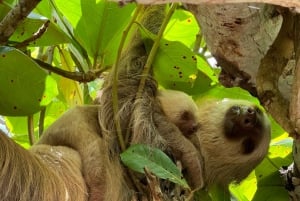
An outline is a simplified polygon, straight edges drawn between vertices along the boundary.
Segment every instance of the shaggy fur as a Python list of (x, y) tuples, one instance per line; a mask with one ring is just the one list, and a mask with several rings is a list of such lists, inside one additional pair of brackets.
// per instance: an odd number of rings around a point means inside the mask
[(0, 197), (0, 201), (58, 201), (56, 200), (65, 201), (70, 200), (83, 201), (87, 201), (87, 189), (81, 173), (81, 160), (77, 152), (70, 148), (60, 146), (38, 145), (33, 146), (29, 151), (22, 148), (6, 136), (0, 130), (0, 165), (1, 169), (0, 174), (0, 188), (1, 186)]
[(107, 166), (105, 162), (107, 152), (101, 136), (101, 130), (98, 123), (98, 114), (99, 106), (77, 106), (67, 112), (46, 130), (37, 144), (45, 144), (58, 146), (64, 146), (72, 148), (77, 151), (81, 158), (83, 166), (82, 168), (83, 176), (88, 188), (89, 196), (89, 201), (104, 200), (104, 189), (106, 185), (103, 175), (105, 175), (106, 168)]
[[(239, 182), (248, 176), (251, 171), (260, 163), (267, 154), (270, 141), (270, 123), (266, 114), (254, 104), (248, 101), (240, 100), (225, 99), (221, 101), (210, 101), (199, 104), (200, 128), (196, 135), (192, 136), (190, 139), (193, 143), (200, 151), (204, 159), (204, 175), (203, 175), (206, 186), (216, 183), (226, 186), (233, 181)], [(233, 117), (228, 119), (228, 112), (236, 114), (231, 116)], [(248, 152), (244, 152), (249, 148), (247, 147), (252, 147), (252, 151)], [(229, 134), (235, 135), (235, 139), (227, 135), (231, 135)], [(242, 113), (246, 109), (247, 113)], [(228, 128), (230, 123), (231, 130)]]
[[(2, 191), (0, 191), (0, 200), (11, 201), (23, 200), (28, 201), (76, 200), (109, 201), (118, 200), (122, 201), (131, 200), (137, 196), (133, 187), (129, 181), (127, 173), (121, 164), (118, 158), (111, 160), (111, 148), (102, 136), (98, 121), (98, 114), (99, 106), (79, 106), (70, 110), (55, 122), (44, 134), (41, 140), (28, 151), (20, 147), (2, 133), (0, 137), (0, 162), (1, 166), (0, 177), (0, 184)], [(188, 111), (195, 115), (200, 127), (197, 131), (185, 137), (197, 148), (199, 160), (203, 160), (203, 171), (200, 175), (203, 179), (205, 186), (209, 188), (213, 184), (217, 183), (225, 186), (234, 181), (238, 182), (245, 178), (266, 155), (270, 138), (270, 125), (266, 114), (251, 103), (246, 101), (228, 99), (221, 101), (213, 101), (199, 105), (200, 111)], [(176, 110), (163, 107), (167, 118), (176, 121), (180, 115), (180, 107), (176, 113)], [(185, 94), (175, 92), (177, 98), (185, 102), (184, 106), (194, 104)], [(162, 94), (159, 98), (164, 103), (171, 103), (175, 100), (170, 95), (166, 96)], [(251, 152), (245, 152), (245, 147), (249, 147), (248, 142), (253, 147)], [(182, 157), (182, 163), (186, 163), (190, 166), (195, 165)], [(231, 124), (231, 130), (227, 125)], [(86, 189), (84, 179), (87, 185)]]
[[(124, 139), (128, 139), (128, 144), (134, 144), (139, 143), (148, 144), (166, 151), (170, 150), (173, 156), (178, 160), (184, 161), (182, 166), (185, 168), (191, 185), (193, 188), (202, 186), (201, 174), (201, 162), (198, 156), (198, 152), (191, 142), (184, 137), (177, 126), (168, 119), (161, 108), (160, 102), (157, 97), (158, 90), (157, 85), (151, 74), (147, 75), (145, 87), (140, 98), (136, 99), (136, 97), (141, 79), (141, 75), (148, 56), (145, 47), (138, 30), (137, 30), (127, 49), (122, 56), (118, 70), (118, 83), (117, 87), (118, 91), (119, 110), (118, 114), (120, 119), (122, 132)], [(113, 119), (112, 92), (112, 76), (105, 81), (100, 101), (101, 107), (99, 114), (99, 118), (104, 137), (110, 142), (111, 152), (111, 160), (116, 161), (119, 155), (116, 130)], [(153, 33), (157, 34), (165, 15), (165, 6), (146, 7), (140, 20), (140, 24)]]
[[(122, 133), (129, 144), (139, 143), (148, 144), (159, 148), (181, 161), (190, 185), (194, 187), (208, 187), (216, 182), (225, 186), (232, 181), (239, 181), (245, 178), (267, 153), (270, 136), (269, 122), (265, 113), (246, 101), (237, 100), (215, 101), (198, 105), (199, 111), (188, 96), (178, 92), (162, 91), (158, 93), (157, 86), (151, 75), (148, 75), (145, 87), (141, 98), (136, 99), (136, 95), (141, 78), (141, 73), (147, 58), (147, 54), (141, 38), (137, 32), (127, 50), (123, 55), (119, 67), (118, 88), (119, 111)], [(88, 201), (129, 201), (141, 197), (146, 201), (145, 192), (137, 192), (128, 176), (128, 172), (121, 164), (119, 157), (120, 150), (116, 138), (116, 131), (113, 119), (112, 96), (112, 80), (110, 76), (105, 82), (103, 92), (100, 100), (101, 106), (83, 106), (72, 109), (59, 118), (43, 135), (39, 142), (29, 151), (23, 149), (5, 136), (0, 134), (0, 188), (0, 200), (11, 201), (50, 201), (55, 200)], [(154, 33), (158, 33), (158, 28), (164, 16), (164, 6), (155, 6), (145, 8), (140, 23)]]

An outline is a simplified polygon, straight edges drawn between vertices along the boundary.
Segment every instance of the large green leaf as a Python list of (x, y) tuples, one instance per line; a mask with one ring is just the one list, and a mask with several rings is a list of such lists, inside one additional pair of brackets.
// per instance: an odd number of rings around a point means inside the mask
[(194, 82), (197, 77), (198, 70), (197, 67), (197, 60), (195, 55), (191, 51), (191, 50), (181, 43), (177, 41), (169, 41), (162, 39), (160, 45), (160, 46), (156, 55), (153, 65), (154, 76), (159, 83), (166, 88), (170, 88), (177, 89), (176, 87), (178, 83), (185, 83), (192, 88)]
[(74, 28), (74, 36), (85, 49), (91, 57), (101, 60), (104, 59), (104, 63), (109, 64), (113, 63), (115, 59), (119, 42), (121, 38), (123, 29), (129, 21), (131, 17), (131, 14), (135, 7), (135, 5), (131, 4), (121, 7), (117, 3), (103, 0), (88, 0), (82, 1), (78, 0), (70, 1), (59, 0), (55, 2), (58, 8), (65, 16)]
[(167, 179), (184, 187), (185, 188), (189, 188), (187, 183), (179, 170), (176, 166), (166, 154), (160, 150), (149, 146), (140, 144), (137, 144), (130, 147), (121, 154), (121, 158), (122, 162), (130, 168), (138, 172), (143, 173), (145, 167), (158, 177), (163, 179)]
[(235, 99), (243, 99), (255, 102), (255, 103), (259, 103), (257, 99), (254, 97), (247, 91), (238, 87), (226, 88), (224, 86), (217, 84), (213, 86), (210, 89), (204, 93), (200, 94), (197, 94), (196, 99), (200, 100), (203, 99), (209, 98), (216, 99), (230, 98)]
[(4, 1), (3, 3), (0, 3), (0, 21), (4, 18), (9, 11), (10, 11), (11, 7), (10, 7), (8, 2)]
[(190, 48), (193, 46), (197, 35), (199, 31), (199, 27), (197, 21), (193, 15), (193, 14), (187, 11), (181, 10), (183, 9), (179, 9), (174, 12), (164, 32), (164, 38), (171, 41), (179, 41), (183, 43), (185, 45)]
[(0, 92), (1, 96), (0, 103), (0, 114), (10, 116), (16, 116), (29, 115), (34, 113), (40, 110), (41, 106), (45, 106), (51, 102), (52, 98), (56, 96), (58, 92), (56, 83), (54, 79), (38, 66), (35, 62), (22, 52), (16, 49), (2, 46), (0, 49)]
[[(21, 42), (33, 36), (33, 34), (37, 32), (41, 27), (48, 19), (42, 16), (35, 14), (31, 13), (17, 28), (13, 35), (11, 36), (9, 40), (14, 43), (17, 42)], [(31, 46), (50, 46), (68, 42), (70, 41), (68, 37), (59, 29), (56, 26), (56, 25), (51, 22), (50, 23), (46, 31), (46, 32), (43, 33), (41, 37), (34, 41), (29, 44)]]
[(112, 64), (115, 60), (121, 37), (122, 37), (122, 33), (126, 25), (129, 21), (131, 17), (132, 12), (135, 7), (134, 4), (131, 4), (121, 7), (116, 2), (104, 1), (100, 1), (96, 2), (91, 0), (81, 1), (82, 11), (82, 16), (76, 28), (75, 32), (78, 36), (81, 43), (85, 44), (84, 46), (92, 57), (97, 58), (104, 59), (104, 63), (108, 64)]

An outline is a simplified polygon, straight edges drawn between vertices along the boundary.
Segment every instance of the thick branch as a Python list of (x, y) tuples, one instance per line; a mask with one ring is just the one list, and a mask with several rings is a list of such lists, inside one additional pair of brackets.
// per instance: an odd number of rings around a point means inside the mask
[(293, 41), (291, 37), (293, 28), (293, 18), (289, 12), (285, 12), (283, 16), (283, 22), (282, 27), (274, 43), (270, 48), (266, 55), (262, 60), (256, 77), (257, 89), (258, 95), (262, 103), (267, 110), (280, 125), (291, 135), (295, 134), (294, 128), (289, 118), (289, 100), (284, 99), (278, 88), (278, 80), (282, 72), (288, 61), (293, 55)]
[[(298, 0), (136, 0), (137, 3), (142, 4), (159, 4), (175, 2), (179, 2), (193, 4), (204, 4), (202, 3), (211, 4), (221, 4), (240, 3), (263, 3), (277, 5), (284, 7), (292, 8), (296, 10), (294, 11), (300, 12), (300, 1)], [(121, 0), (117, 0), (115, 1), (119, 1)]]
[(256, 95), (256, 82), (255, 78), (260, 64), (260, 60), (264, 57), (269, 47), (274, 41), (280, 29), (282, 21), (282, 17), (279, 15), (274, 6), (260, 4), (256, 4), (204, 5), (192, 5), (190, 4), (185, 6), (194, 14), (200, 25), (202, 33), (208, 48), (211, 53), (217, 61), (222, 70), (219, 79), (222, 84), (227, 87), (239, 86), (249, 91), (252, 95)]
[(300, 78), (300, 51), (300, 47), (299, 43), (300, 35), (300, 24), (299, 19), (300, 21), (300, 15), (296, 15), (298, 16), (295, 16), (295, 25), (294, 36), (295, 46), (295, 50), (296, 56), (295, 54), (296, 64), (294, 74), (292, 90), (290, 104), (290, 118), (294, 127), (298, 134), (299, 132), (300, 134)]
[(5, 45), (9, 37), (13, 34), (18, 24), (25, 19), (25, 18), (37, 5), (40, 1), (41, 0), (19, 0), (19, 2), (4, 18), (0, 23), (0, 45)]

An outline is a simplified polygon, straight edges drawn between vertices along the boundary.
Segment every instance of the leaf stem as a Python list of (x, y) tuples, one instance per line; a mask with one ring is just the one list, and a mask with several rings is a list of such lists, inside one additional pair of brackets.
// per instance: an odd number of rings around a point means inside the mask
[(118, 81), (118, 68), (123, 48), (130, 29), (136, 20), (137, 17), (144, 6), (140, 5), (138, 5), (131, 20), (128, 25), (123, 32), (120, 44), (118, 50), (117, 54), (117, 58), (114, 66), (113, 67), (113, 74), (112, 93), (112, 98), (113, 106), (114, 118), (116, 129), (119, 144), (122, 151), (123, 151), (127, 148), (126, 147), (123, 136), (122, 135), (120, 120), (118, 114), (118, 89), (117, 83)]
[(28, 130), (29, 141), (30, 145), (33, 145), (35, 142), (34, 130), (34, 126), (33, 115), (29, 115), (27, 118), (27, 122)]
[(145, 65), (141, 76), (141, 79), (137, 94), (136, 99), (137, 99), (141, 98), (145, 85), (147, 76), (151, 70), (152, 64), (154, 60), (160, 44), (160, 41), (163, 35), (165, 29), (178, 4), (176, 3), (175, 3), (171, 5), (170, 9), (165, 18), (157, 35), (157, 37), (152, 47)]

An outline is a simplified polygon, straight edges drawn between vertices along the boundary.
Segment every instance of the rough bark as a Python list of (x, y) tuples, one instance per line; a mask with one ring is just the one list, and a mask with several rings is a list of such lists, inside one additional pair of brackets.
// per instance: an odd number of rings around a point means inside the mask
[(228, 5), (204, 5), (198, 6), (192, 5), (188, 5), (188, 9), (193, 12), (199, 22), (208, 48), (216, 59), (219, 66), (223, 69), (219, 79), (223, 85), (229, 87), (236, 86), (240, 86), (255, 95), (256, 91), (255, 87), (256, 83), (256, 76), (261, 59), (262, 59), (269, 47), (273, 42), (280, 29), (282, 21), (282, 17), (276, 13), (274, 6), (262, 4), (230, 4)]
[[(261, 3), (277, 5), (284, 7), (288, 7), (298, 12), (300, 11), (300, 2), (297, 0), (135, 0), (137, 3), (142, 4), (161, 4), (166, 3), (177, 2), (193, 4), (221, 4), (240, 3)], [(115, 0), (113, 1), (129, 2), (132, 0)]]
[(17, 27), (18, 24), (25, 19), (28, 14), (35, 8), (40, 1), (41, 0), (19, 0), (17, 5), (10, 11), (0, 23), (0, 45), (5, 45), (8, 39), (14, 32)]

